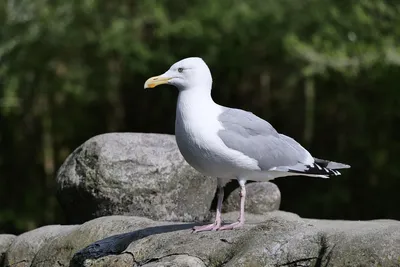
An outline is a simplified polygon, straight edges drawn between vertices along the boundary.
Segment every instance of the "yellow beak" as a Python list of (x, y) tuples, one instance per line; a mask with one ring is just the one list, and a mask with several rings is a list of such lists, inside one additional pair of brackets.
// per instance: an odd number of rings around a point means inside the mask
[(145, 89), (149, 88), (153, 88), (159, 85), (163, 84), (167, 84), (168, 82), (171, 78), (160, 76), (155, 76), (150, 78), (145, 82), (144, 87)]

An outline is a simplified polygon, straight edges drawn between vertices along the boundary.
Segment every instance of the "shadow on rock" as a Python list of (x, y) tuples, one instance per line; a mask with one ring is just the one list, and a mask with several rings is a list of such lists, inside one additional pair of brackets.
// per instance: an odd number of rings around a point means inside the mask
[(111, 236), (100, 240), (95, 242), (84, 248), (75, 253), (75, 254), (71, 260), (70, 266), (73, 267), (83, 266), (85, 260), (92, 259), (96, 259), (110, 255), (116, 255), (120, 254), (133, 242), (140, 239), (153, 235), (178, 231), (190, 229), (199, 224), (190, 223), (192, 224), (185, 224), (167, 225), (150, 227), (126, 233)]

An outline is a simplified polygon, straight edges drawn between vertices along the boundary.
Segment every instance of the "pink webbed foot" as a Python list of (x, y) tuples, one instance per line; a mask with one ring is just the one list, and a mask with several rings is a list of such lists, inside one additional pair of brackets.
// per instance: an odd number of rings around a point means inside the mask
[(244, 222), (238, 221), (237, 222), (219, 227), (218, 231), (225, 230), (231, 230), (240, 228), (244, 226)]
[(220, 223), (215, 222), (215, 223), (207, 225), (199, 226), (197, 226), (193, 227), (193, 232), (191, 233), (194, 233), (206, 231), (215, 231), (219, 229), (221, 225)]
[(244, 180), (239, 180), (240, 188), (241, 186), (240, 199), (240, 215), (238, 221), (234, 223), (222, 226), (217, 230), (231, 230), (240, 228), (244, 226), (244, 220), (245, 222), (244, 215), (244, 210), (246, 193), (245, 182)]
[(212, 224), (200, 226), (197, 226), (193, 227), (193, 232), (191, 233), (194, 233), (206, 231), (214, 231), (218, 230), (221, 226), (221, 212), (223, 199), (224, 193), (222, 183), (219, 179), (218, 192), (218, 198), (216, 215), (215, 222)]

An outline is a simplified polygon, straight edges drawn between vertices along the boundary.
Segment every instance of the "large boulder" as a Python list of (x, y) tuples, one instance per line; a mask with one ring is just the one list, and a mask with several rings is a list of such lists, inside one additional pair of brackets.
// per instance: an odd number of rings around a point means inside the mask
[[(233, 266), (237, 267), (258, 266), (325, 266), (329, 267), (356, 266), (400, 266), (400, 222), (392, 220), (358, 221), (342, 221), (303, 219), (294, 214), (280, 211), (274, 211), (264, 215), (246, 214), (247, 222), (244, 228), (228, 231), (206, 232), (193, 234), (191, 229), (194, 224), (173, 222), (158, 222), (145, 218), (129, 216), (110, 216), (94, 219), (82, 225), (63, 231), (42, 243), (33, 260), (27, 260), (26, 266), (38, 267), (61, 266), (110, 266), (121, 267), (144, 266), (148, 267), (163, 266), (193, 266), (197, 267), (212, 266)], [(225, 221), (234, 221), (237, 217), (237, 212), (223, 214)], [(27, 247), (25, 251), (28, 257), (23, 252), (18, 255), (23, 260), (32, 258), (31, 250)], [(39, 231), (29, 235), (38, 240)], [(6, 258), (15, 252), (11, 248), (7, 253)], [(41, 231), (40, 234), (46, 236), (48, 231)]]
[(59, 235), (70, 231), (76, 227), (73, 226), (49, 225), (27, 232), (16, 237), (10, 245), (5, 255), (4, 264), (5, 267), (29, 267), (35, 256), (42, 246), (46, 244), (51, 240)]
[(66, 160), (59, 170), (57, 177), (58, 197), (69, 223), (80, 223), (98, 217), (108, 215), (130, 215), (147, 217), (155, 220), (172, 221), (201, 221), (207, 218), (216, 188), (216, 179), (203, 176), (186, 163), (178, 149), (174, 136), (161, 134), (125, 133), (111, 133), (97, 136), (90, 139), (74, 151)]
[[(254, 182), (246, 184), (246, 194), (245, 211), (254, 214), (263, 214), (271, 211), (278, 210), (280, 205), (281, 199), (281, 194), (279, 188), (274, 184), (270, 182)], [(239, 199), (240, 187), (238, 187), (227, 197), (223, 204), (223, 212), (239, 211), (240, 197)]]

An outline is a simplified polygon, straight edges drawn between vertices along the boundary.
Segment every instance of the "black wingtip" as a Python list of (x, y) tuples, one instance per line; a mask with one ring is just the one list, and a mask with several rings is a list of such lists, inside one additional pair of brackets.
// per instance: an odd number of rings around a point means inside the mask
[(315, 163), (320, 165), (320, 166), (329, 168), (330, 169), (336, 169), (334, 170), (340, 169), (344, 169), (351, 168), (351, 166), (347, 164), (336, 162), (333, 161), (316, 158), (314, 156)]
[(314, 163), (312, 164), (304, 166), (307, 167), (303, 170), (302, 171), (289, 169), (288, 171), (294, 173), (316, 175), (336, 176), (342, 175), (341, 174), (339, 171), (322, 166), (317, 163)]

